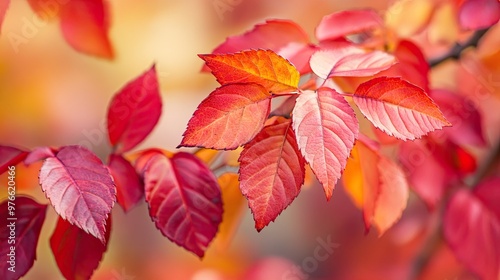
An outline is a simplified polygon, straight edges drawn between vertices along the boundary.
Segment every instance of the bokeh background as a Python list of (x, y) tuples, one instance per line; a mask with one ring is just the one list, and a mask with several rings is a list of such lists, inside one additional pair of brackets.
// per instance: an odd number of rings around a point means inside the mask
[[(69, 145), (91, 140), (93, 152), (104, 158), (110, 150), (103, 127), (109, 101), (121, 87), (156, 63), (163, 102), (163, 112), (159, 123), (152, 133), (136, 150), (152, 147), (174, 150), (179, 143), (187, 122), (201, 100), (218, 85), (208, 73), (199, 73), (203, 63), (196, 54), (209, 53), (228, 36), (243, 33), (255, 24), (271, 18), (291, 19), (303, 27), (313, 38), (314, 28), (325, 15), (344, 9), (368, 7), (384, 12), (392, 6), (392, 20), (388, 22), (400, 36), (414, 36), (426, 50), (426, 56), (436, 56), (448, 49), (452, 43), (470, 34), (458, 31), (449, 12), (445, 9), (433, 10), (435, 3), (447, 2), (426, 0), (378, 1), (359, 0), (343, 1), (297, 0), (277, 1), (255, 0), (227, 1), (236, 3), (233, 10), (220, 15), (214, 6), (218, 0), (114, 0), (108, 1), (111, 21), (110, 37), (115, 53), (114, 60), (101, 59), (77, 52), (63, 40), (57, 20), (45, 22), (39, 20), (25, 0), (13, 0), (3, 23), (0, 39), (0, 143), (25, 147)], [(310, 270), (309, 279), (407, 279), (416, 265), (418, 255), (427, 234), (428, 225), (437, 221), (424, 204), (413, 195), (401, 221), (380, 238), (374, 229), (365, 234), (361, 212), (355, 208), (340, 186), (335, 190), (332, 200), (327, 202), (321, 187), (313, 181), (276, 221), (259, 233), (254, 229), (251, 214), (246, 204), (234, 214), (239, 217), (231, 237), (216, 238), (203, 260), (173, 244), (159, 232), (149, 218), (147, 206), (143, 203), (125, 215), (120, 207), (113, 208), (113, 227), (108, 251), (92, 279), (170, 279), (174, 280), (277, 279), (307, 279), (282, 276), (296, 264), (304, 270)], [(56, 213), (50, 208), (40, 237), (35, 265), (23, 279), (62, 279), (50, 249), (48, 241), (56, 222)], [(447, 247), (442, 243), (422, 273), (422, 279), (476, 279), (460, 265)], [(472, 90), (482, 86), (495, 96), (480, 102), (482, 111), (497, 109), (500, 84), (497, 66), (492, 65), (484, 75), (485, 82), (467, 83)], [(42, 203), (48, 203), (37, 183), (37, 168), (28, 169), (20, 166), (18, 173), (18, 194), (29, 194)], [(457, 67), (451, 62), (433, 71), (431, 82), (434, 86), (457, 88)], [(495, 142), (500, 134), (498, 113), (484, 114), (484, 123), (488, 141)], [(316, 260), (317, 268), (310, 261), (318, 247), (329, 240), (337, 245), (325, 260)], [(8, 34), (22, 34), (26, 24), (35, 24), (26, 43), (14, 47)], [(498, 52), (498, 30), (488, 36), (488, 42), (482, 50), (484, 55)], [(480, 160), (488, 151), (474, 150)], [(430, 25), (430, 31), (415, 31)]]

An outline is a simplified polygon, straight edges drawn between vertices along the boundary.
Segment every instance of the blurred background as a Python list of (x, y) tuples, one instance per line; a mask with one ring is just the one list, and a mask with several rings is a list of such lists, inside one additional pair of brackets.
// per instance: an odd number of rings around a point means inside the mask
[[(232, 9), (222, 14), (216, 8), (217, 0), (119, 0), (108, 1), (111, 22), (110, 37), (115, 53), (113, 61), (78, 53), (62, 37), (57, 18), (47, 22), (39, 20), (26, 1), (16, 0), (11, 3), (3, 24), (0, 39), (0, 144), (24, 147), (71, 145), (86, 140), (94, 141), (91, 149), (103, 159), (110, 150), (103, 127), (110, 99), (121, 87), (156, 63), (163, 102), (163, 112), (159, 123), (152, 133), (136, 150), (152, 147), (174, 150), (179, 143), (186, 124), (199, 103), (218, 85), (210, 74), (200, 72), (203, 63), (196, 54), (209, 53), (229, 36), (239, 34), (270, 18), (291, 19), (303, 27), (314, 42), (314, 29), (322, 17), (336, 11), (355, 8), (369, 7), (384, 13), (390, 6), (394, 17), (388, 22), (399, 36), (413, 36), (426, 48), (429, 56), (438, 55), (469, 33), (461, 34), (450, 23), (452, 17), (445, 11), (433, 10), (434, 4), (442, 1), (421, 0), (385, 1), (354, 0), (350, 1), (293, 0), (281, 1), (252, 0), (230, 1)], [(203, 260), (173, 244), (159, 232), (149, 218), (147, 206), (144, 202), (125, 215), (120, 206), (113, 209), (112, 231), (108, 251), (92, 279), (171, 279), (175, 280), (278, 279), (405, 279), (418, 264), (417, 257), (427, 234), (428, 225), (437, 222), (423, 203), (413, 194), (401, 221), (379, 239), (374, 229), (365, 235), (361, 212), (354, 206), (341, 187), (337, 187), (331, 201), (327, 203), (322, 188), (313, 181), (276, 221), (259, 233), (253, 228), (253, 220), (245, 201), (235, 212), (234, 233), (215, 238)], [(50, 208), (40, 237), (35, 265), (23, 279), (62, 279), (50, 249), (48, 240), (56, 223), (56, 213)], [(422, 275), (422, 279), (476, 279), (460, 265), (446, 246), (441, 244)], [(41, 203), (48, 203), (37, 183), (37, 168), (28, 169), (20, 166), (18, 173), (18, 194), (28, 193)], [(434, 86), (457, 88), (456, 78), (461, 72), (452, 62), (432, 72), (431, 82)], [(497, 66), (492, 65), (485, 76), (489, 93), (498, 95), (500, 84)], [(488, 131), (486, 136), (491, 143), (499, 138), (498, 114), (485, 115), (484, 127), (497, 127)], [(29, 22), (34, 26), (27, 41), (14, 46), (8, 34), (21, 34)], [(483, 51), (487, 55), (498, 50), (498, 29), (494, 31)], [(481, 103), (481, 111), (498, 109), (498, 98), (493, 98)], [(436, 21), (434, 31), (422, 33), (417, 30)], [(487, 151), (478, 150), (474, 152), (480, 159)], [(318, 250), (327, 257), (318, 259), (315, 255)], [(476, 89), (482, 83), (468, 84), (469, 88)], [(333, 249), (324, 248), (328, 243), (334, 243)], [(430, 18), (438, 13), (439, 19)]]

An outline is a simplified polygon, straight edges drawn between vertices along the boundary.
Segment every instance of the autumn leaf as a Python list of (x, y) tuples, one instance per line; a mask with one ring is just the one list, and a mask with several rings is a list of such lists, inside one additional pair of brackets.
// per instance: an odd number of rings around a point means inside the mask
[(320, 182), (323, 186), (327, 200), (331, 198), (335, 185), (346, 165), (347, 159), (357, 137), (359, 129), (357, 120), (353, 110), (341, 95), (332, 89), (326, 88), (320, 88), (317, 92), (311, 91), (304, 91), (298, 97), (294, 108), (292, 117), (294, 130), (297, 137), (297, 142), (301, 152), (307, 162)]
[(64, 37), (69, 44), (76, 50), (88, 54), (109, 59), (114, 58), (113, 49), (109, 37), (109, 19), (107, 2), (100, 0), (70, 0), (65, 4), (61, 6), (61, 11), (60, 15), (61, 21), (61, 29)]
[(126, 212), (127, 212), (141, 201), (144, 195), (144, 187), (135, 170), (134, 166), (128, 161), (120, 155), (112, 154), (109, 158), (108, 166), (116, 184), (116, 191), (117, 201), (124, 210)]
[(162, 104), (158, 86), (158, 81), (155, 66), (154, 64), (149, 70), (129, 83), (116, 94), (111, 102), (108, 110), (107, 121), (108, 133), (111, 144), (115, 147), (115, 154), (123, 153), (133, 148), (147, 137), (156, 125), (160, 117), (162, 108)]
[(489, 27), (495, 24), (499, 21), (500, 17), (500, 2), (497, 0), (465, 0), (461, 5), (458, 13), (460, 25), (466, 29), (475, 30)]
[(161, 154), (152, 155), (145, 168), (144, 179), (146, 200), (149, 206), (150, 215), (156, 226), (165, 236), (178, 245), (194, 253), (200, 257), (203, 257), (206, 249), (216, 234), (222, 219), (222, 210), (221, 193), (215, 177), (207, 167), (196, 157), (188, 153), (180, 152), (169, 158)]
[(482, 127), (482, 119), (480, 114), (472, 100), (470, 100), (465, 97), (447, 90), (439, 89), (431, 91), (431, 97), (441, 109), (444, 115), (453, 125), (453, 126), (442, 131), (449, 139), (460, 145), (466, 145), (485, 146), (486, 144)]
[(305, 173), (304, 168), (305, 162), (298, 148), (295, 135), (292, 129), (291, 121), (279, 116), (271, 124), (266, 126), (252, 141), (245, 145), (239, 159), (240, 165), (239, 175), (241, 193), (247, 198), (249, 206), (252, 211), (254, 217), (256, 230), (260, 231), (278, 216), (295, 198), (299, 193), (304, 180)]
[(445, 211), (443, 224), (444, 238), (458, 259), (478, 275), (481, 279), (490, 280), (496, 280), (500, 275), (500, 253), (497, 248), (500, 248), (500, 208), (497, 203), (500, 199), (500, 192), (497, 191), (500, 184), (500, 178), (490, 178), (478, 185), (473, 192), (465, 190), (460, 190), (454, 194), (448, 203)]
[(102, 163), (92, 152), (80, 146), (67, 146), (60, 149), (54, 157), (50, 157), (45, 160), (41, 168), (39, 176), (39, 182), (47, 198), (49, 199), (55, 210), (62, 218), (66, 220), (99, 239), (104, 244), (105, 242), (106, 220), (113, 206), (116, 199), (116, 188), (108, 169)]
[(90, 279), (94, 271), (98, 266), (103, 256), (107, 249), (111, 228), (111, 217), (107, 219), (104, 239), (104, 243), (76, 226), (59, 217), (56, 227), (50, 239), (50, 245), (59, 269), (64, 277), (69, 280), (86, 279)]
[(368, 230), (371, 224), (376, 226), (380, 236), (396, 222), (401, 216), (402, 212), (406, 207), (409, 194), (408, 184), (403, 170), (395, 163), (380, 153), (377, 145), (371, 140), (365, 137), (361, 137), (356, 142), (350, 156), (342, 178), (345, 189), (354, 201), (356, 205), (363, 210), (363, 216), (366, 230)]
[(2, 0), (4, 1), (0, 1), (0, 32), (1, 30), (2, 24), (4, 20), (6, 12), (9, 7), (10, 3), (10, 0)]
[(214, 246), (222, 252), (226, 252), (238, 228), (238, 226), (242, 220), (242, 216), (245, 209), (245, 199), (240, 190), (239, 185), (238, 174), (234, 173), (224, 173), (218, 179), (218, 184), (220, 185), (222, 196), (222, 201), (224, 206), (224, 210), (221, 223), (219, 227), (219, 231), (214, 241)]
[[(0, 206), (0, 217), (3, 226), (0, 229), (0, 252), (5, 261), (0, 262), (0, 269), (3, 271), (4, 279), (18, 279), (27, 273), (33, 265), (36, 258), (36, 252), (41, 229), (45, 219), (47, 205), (39, 204), (29, 197), (21, 196), (17, 196), (14, 201), (4, 200)], [(11, 266), (14, 271), (10, 270)]]
[(218, 88), (214, 91), (200, 104), (189, 122), (180, 146), (191, 147), (195, 146), (200, 147), (218, 149), (234, 149), (250, 141), (262, 128), (269, 114), (271, 101), (271, 96), (264, 87), (257, 84), (229, 84)]
[(256, 83), (261, 85), (268, 91), (274, 94), (288, 93), (297, 89), (300, 77), (300, 75), (296, 68), (288, 61), (271, 50), (251, 50), (228, 54), (211, 54), (199, 55), (206, 63), (219, 83), (223, 85), (234, 83)]
[(378, 15), (376, 11), (369, 9), (362, 9), (360, 10), (354, 10), (342, 11), (331, 14), (324, 17), (316, 28), (315, 32), (316, 38), (320, 41), (332, 40), (349, 35), (371, 30), (383, 26), (383, 19)]
[(28, 152), (14, 147), (8, 146), (0, 145), (0, 175), (8, 170), (9, 166), (14, 166), (16, 165), (25, 159), (28, 154)]
[(373, 51), (367, 52), (355, 46), (348, 46), (339, 48), (322, 50), (315, 52), (311, 57), (310, 62), (310, 66), (313, 72), (322, 79), (327, 79), (334, 76), (354, 77), (371, 76), (388, 68), (396, 62), (394, 57), (391, 55), (381, 51)]
[(354, 103), (358, 106), (363, 115), (377, 127), (388, 134), (403, 140), (412, 140), (442, 127), (451, 125), (443, 115), (437, 106), (422, 89), (406, 81), (399, 78), (380, 77), (367, 81), (359, 86), (353, 96)]
[(30, 152), (29, 153), (25, 159), (24, 162), (25, 165), (30, 165), (36, 162), (45, 160), (46, 158), (55, 156), (55, 153), (57, 153), (57, 150), (50, 147), (44, 146), (43, 147), (39, 147), (35, 148)]

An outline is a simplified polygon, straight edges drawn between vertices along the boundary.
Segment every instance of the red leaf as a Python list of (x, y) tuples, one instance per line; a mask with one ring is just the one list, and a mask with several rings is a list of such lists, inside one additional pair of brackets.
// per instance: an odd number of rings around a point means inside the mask
[(30, 152), (29, 153), (24, 161), (24, 164), (29, 165), (39, 161), (45, 160), (46, 158), (55, 156), (55, 153), (57, 153), (57, 150), (50, 147), (44, 146), (43, 147), (39, 147), (35, 148)]
[(252, 141), (245, 145), (239, 159), (240, 164), (239, 175), (241, 193), (247, 198), (254, 217), (256, 230), (260, 231), (278, 216), (295, 198), (299, 193), (304, 180), (305, 172), (304, 166), (305, 162), (298, 148), (294, 133), (291, 125), (291, 121), (281, 117), (274, 120), (274, 122), (264, 128)]
[(483, 135), (481, 117), (474, 103), (464, 97), (446, 90), (435, 90), (430, 94), (434, 101), (438, 104), (447, 120), (451, 122), (453, 126), (442, 131), (452, 140), (452, 141), (460, 145), (471, 145), (482, 146), (486, 145), (486, 141)]
[(47, 158), (42, 165), (39, 176), (39, 181), (46, 196), (54, 207), (56, 212), (64, 219), (96, 237), (104, 244), (105, 242), (105, 230), (106, 220), (112, 208), (116, 198), (116, 191), (114, 183), (109, 171), (95, 155), (90, 151), (80, 146), (67, 146), (60, 149), (56, 156)]
[(473, 193), (466, 190), (460, 190), (452, 197), (448, 204), (444, 217), (444, 237), (458, 259), (483, 279), (488, 280), (497, 280), (500, 276), (500, 239), (500, 207), (497, 205), (500, 200), (500, 193), (497, 189), (500, 184), (500, 178), (494, 178), (483, 182), (476, 187)]
[(408, 184), (404, 173), (400, 167), (392, 161), (383, 155), (379, 153), (378, 148), (374, 142), (364, 137), (357, 140), (349, 158), (347, 166), (342, 177), (347, 192), (354, 201), (357, 206), (363, 210), (363, 216), (366, 230), (368, 230), (371, 223), (377, 227), (380, 236), (398, 220), (406, 206), (409, 194)]
[(10, 0), (4, 0), (0, 1), (0, 29), (1, 29), (4, 18), (7, 10), (10, 4)]
[(398, 138), (404, 140), (419, 138), (431, 131), (447, 126), (451, 125), (442, 114), (437, 106), (422, 89), (406, 81), (399, 78), (379, 77), (368, 81), (360, 85), (356, 90), (353, 97), (354, 102), (359, 108), (363, 115), (377, 127), (385, 132)]
[(349, 35), (359, 33), (377, 28), (383, 25), (383, 19), (373, 10), (366, 9), (362, 10), (354, 10), (337, 12), (326, 16), (320, 22), (315, 31), (316, 37), (319, 41), (323, 41), (335, 39)]
[(190, 147), (200, 147), (218, 149), (234, 149), (250, 141), (262, 128), (269, 114), (271, 101), (271, 96), (264, 87), (257, 84), (229, 84), (218, 88), (214, 91), (200, 104), (189, 122), (182, 141), (181, 146)]
[(379, 73), (377, 76), (400, 77), (421, 88), (428, 92), (429, 92), (429, 82), (428, 80), (429, 66), (425, 57), (419, 47), (410, 41), (402, 40), (398, 44), (393, 54), (397, 59), (398, 63), (393, 65), (388, 69)]
[(256, 83), (261, 85), (266, 88), (269, 92), (276, 94), (289, 92), (297, 89), (300, 77), (300, 74), (292, 64), (282, 57), (270, 50), (250, 50), (231, 54), (213, 54), (199, 55), (206, 63), (207, 66), (212, 70), (212, 74), (216, 77), (218, 82), (222, 85), (233, 83)]
[(13, 166), (16, 165), (25, 159), (29, 152), (13, 147), (0, 145), (0, 174), (1, 174), (7, 171), (9, 166)]
[[(268, 20), (264, 23), (255, 25), (253, 29), (241, 35), (229, 37), (212, 52), (213, 54), (232, 53), (243, 50), (254, 49), (268, 49), (272, 50), (281, 56), (289, 60), (302, 73), (308, 72), (309, 68), (308, 62), (310, 56), (315, 49), (309, 42), (309, 38), (306, 32), (298, 25), (292, 21), (286, 20)], [(208, 67), (204, 66), (203, 70), (208, 72)]]
[(352, 77), (371, 76), (383, 70), (387, 69), (396, 62), (394, 57), (391, 55), (381, 51), (372, 51), (368, 52), (354, 46), (346, 46), (346, 47), (317, 51), (311, 56), (310, 63), (311, 68), (316, 75), (323, 79), (326, 79), (335, 76), (347, 76)]
[[(5, 279), (18, 279), (28, 272), (36, 259), (36, 250), (41, 229), (45, 219), (47, 205), (39, 204), (29, 197), (17, 196), (14, 201), (6, 200), (0, 205), (0, 218), (3, 225), (0, 229), (0, 241), (1, 243), (0, 252), (5, 261), (1, 261), (0, 268)], [(11, 263), (12, 255), (14, 255), (14, 259)], [(8, 207), (13, 207), (12, 212)]]
[(113, 177), (116, 185), (117, 195), (117, 202), (121, 205), (125, 212), (127, 212), (136, 205), (140, 202), (143, 197), (144, 193), (144, 188), (134, 168), (129, 161), (128, 161), (120, 155), (112, 154), (111, 153), (108, 166)]
[(476, 166), (475, 158), (463, 149), (452, 142), (446, 141), (443, 143), (438, 143), (429, 138), (425, 140), (408, 141), (401, 144), (399, 150), (399, 157), (402, 164), (405, 168), (412, 188), (430, 208), (434, 208), (437, 203), (441, 200), (443, 195), (448, 188), (458, 183), (458, 180), (464, 177), (475, 170)]
[(302, 154), (323, 186), (327, 199), (330, 200), (335, 185), (346, 165), (347, 157), (348, 157), (358, 133), (359, 128), (357, 119), (353, 110), (341, 95), (329, 88), (320, 88), (317, 92), (311, 91), (306, 91), (300, 94), (296, 102), (293, 112), (293, 127), (297, 137), (297, 142)]
[(460, 24), (464, 29), (468, 29), (475, 30), (489, 27), (497, 23), (500, 18), (500, 2), (497, 0), (465, 0), (461, 6), (459, 10), (459, 18)]
[(182, 152), (176, 154), (170, 159), (162, 154), (153, 155), (147, 164), (144, 176), (146, 199), (149, 205), (151, 217), (162, 234), (178, 245), (183, 247), (202, 258), (206, 249), (214, 237), (222, 220), (222, 210), (221, 193), (216, 178), (206, 166), (197, 158), (190, 154)]
[(61, 10), (60, 15), (62, 32), (65, 39), (75, 50), (88, 54), (110, 59), (114, 58), (113, 51), (108, 35), (109, 27), (109, 21), (108, 10), (106, 4), (103, 0), (69, 0), (68, 2), (60, 6)]
[(119, 154), (130, 150), (146, 138), (156, 125), (161, 115), (162, 106), (155, 66), (154, 64), (149, 70), (129, 83), (116, 94), (110, 104), (107, 117), (109, 138), (112, 145), (115, 146), (115, 153)]
[(107, 249), (111, 228), (111, 215), (106, 222), (106, 231), (104, 244), (93, 236), (89, 234), (59, 217), (56, 227), (50, 239), (50, 245), (59, 269), (65, 278), (69, 280), (78, 279), (90, 279), (94, 271), (98, 266), (102, 258), (104, 253)]

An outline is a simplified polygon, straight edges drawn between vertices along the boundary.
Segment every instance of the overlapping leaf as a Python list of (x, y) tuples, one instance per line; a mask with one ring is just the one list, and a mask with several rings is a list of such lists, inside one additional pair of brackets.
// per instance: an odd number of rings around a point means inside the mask
[(300, 94), (297, 100), (294, 108), (292, 117), (294, 130), (297, 137), (297, 142), (302, 154), (323, 186), (327, 199), (330, 199), (335, 185), (346, 165), (347, 159), (357, 136), (359, 128), (358, 123), (353, 110), (341, 95), (329, 88), (320, 88), (317, 92), (311, 91), (306, 91)]
[(300, 79), (300, 75), (296, 68), (288, 61), (271, 50), (250, 50), (229, 54), (213, 54), (199, 55), (206, 63), (219, 83), (222, 85), (234, 83), (256, 83), (261, 85), (274, 94), (286, 93), (296, 90)]
[(55, 156), (55, 153), (57, 153), (57, 150), (50, 147), (44, 146), (42, 147), (38, 147), (33, 149), (27, 156), (24, 161), (24, 164), (29, 165), (30, 165), (36, 162), (45, 160), (46, 158)]
[(473, 102), (462, 96), (446, 90), (435, 90), (430, 93), (432, 98), (441, 109), (446, 119), (453, 123), (453, 126), (443, 131), (453, 142), (462, 145), (471, 145), (482, 146), (486, 145), (486, 141), (483, 135), (481, 116)]
[(402, 212), (406, 207), (409, 193), (408, 184), (403, 171), (399, 166), (378, 152), (378, 147), (370, 140), (366, 138), (361, 138), (356, 141), (342, 178), (345, 188), (357, 206), (363, 210), (363, 215), (365, 227), (368, 231), (370, 224), (376, 225), (380, 236), (397, 221), (401, 216)]
[(62, 148), (54, 157), (47, 158), (44, 162), (40, 171), (39, 178), (40, 185), (56, 211), (62, 218), (66, 220), (99, 239), (104, 244), (105, 242), (106, 220), (113, 206), (116, 199), (116, 189), (112, 178), (109, 171), (95, 155), (87, 149), (80, 146), (67, 146)]
[(98, 239), (65, 220), (59, 217), (56, 227), (50, 239), (50, 245), (59, 269), (64, 277), (69, 280), (86, 279), (90, 279), (94, 271), (98, 266), (102, 258), (104, 253), (107, 249), (111, 228), (111, 218), (108, 218), (106, 225), (106, 232), (104, 238), (104, 244)]
[(377, 28), (382, 26), (383, 22), (382, 18), (378, 15), (376, 11), (367, 9), (361, 10), (353, 10), (337, 12), (323, 17), (323, 18), (315, 30), (316, 38), (320, 41), (332, 40), (349, 35), (359, 33)]
[(264, 23), (255, 25), (253, 29), (241, 35), (233, 36), (228, 37), (225, 42), (216, 47), (212, 53), (217, 54), (232, 53), (243, 50), (250, 49), (269, 49), (277, 52), (291, 43), (309, 43), (309, 38), (306, 32), (298, 25), (294, 22), (289, 20), (276, 20), (268, 20)]
[(117, 201), (122, 207), (126, 212), (133, 208), (136, 204), (140, 202), (143, 197), (144, 193), (144, 188), (134, 168), (129, 161), (128, 161), (120, 155), (112, 154), (109, 160), (108, 166), (116, 184), (116, 189)]
[(497, 189), (500, 184), (500, 178), (491, 178), (477, 186), (473, 192), (465, 190), (461, 190), (454, 194), (448, 204), (445, 212), (443, 228), (444, 232), (444, 238), (454, 252), (458, 259), (483, 279), (490, 280), (496, 280), (500, 275), (500, 238), (500, 208), (497, 203), (500, 199), (500, 193)]
[(359, 86), (354, 94), (353, 99), (355, 103), (366, 118), (372, 122), (376, 127), (391, 135), (403, 140), (412, 140), (426, 134), (431, 131), (450, 125), (437, 106), (422, 89), (399, 78), (379, 77), (366, 82)]
[(295, 198), (299, 193), (304, 180), (305, 173), (304, 168), (305, 162), (298, 148), (295, 135), (292, 129), (291, 121), (281, 117), (274, 120), (271, 124), (266, 126), (252, 141), (245, 145), (239, 159), (240, 163), (240, 188), (243, 194), (247, 199), (254, 217), (256, 230), (260, 231), (278, 216)]
[(335, 76), (359, 77), (364, 76), (371, 76), (388, 68), (396, 62), (394, 57), (391, 55), (381, 51), (375, 51), (367, 52), (354, 46), (346, 46), (344, 47), (317, 51), (311, 56), (310, 65), (313, 72), (322, 79), (326, 79)]
[(216, 179), (209, 169), (198, 159), (193, 155), (183, 152), (175, 154), (172, 158), (168, 158), (162, 154), (156, 154), (151, 157), (146, 166), (144, 176), (146, 200), (149, 204), (150, 214), (157, 228), (170, 240), (201, 257), (214, 237), (222, 220), (222, 209), (221, 194)]
[(257, 84), (228, 84), (217, 89), (208, 96), (200, 105), (189, 122), (180, 146), (194, 147), (193, 146), (218, 149), (234, 149), (250, 141), (262, 128), (270, 110), (271, 96), (265, 88)]
[(161, 99), (158, 86), (158, 81), (155, 66), (154, 64), (149, 70), (129, 83), (115, 95), (109, 106), (107, 118), (108, 135), (111, 143), (115, 148), (115, 153), (122, 153), (128, 151), (133, 148), (148, 136), (160, 118), (162, 107)]
[[(39, 237), (45, 218), (47, 205), (41, 205), (29, 197), (19, 196), (14, 201), (4, 200), (0, 206), (0, 217), (3, 226), (0, 229), (0, 254), (6, 259), (0, 263), (0, 268), (5, 279), (18, 279), (28, 272), (33, 265), (36, 258), (36, 251)], [(15, 235), (12, 235), (11, 230), (14, 230)], [(14, 271), (10, 270), (9, 267), (13, 267)], [(11, 246), (16, 249), (11, 251)], [(10, 263), (12, 256), (14, 260)], [(11, 211), (9, 206), (13, 206)]]
[(25, 159), (28, 154), (28, 152), (14, 147), (8, 146), (0, 145), (0, 175), (8, 170), (9, 166), (13, 166), (19, 163)]

